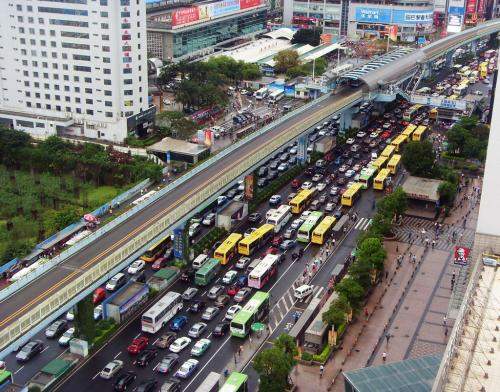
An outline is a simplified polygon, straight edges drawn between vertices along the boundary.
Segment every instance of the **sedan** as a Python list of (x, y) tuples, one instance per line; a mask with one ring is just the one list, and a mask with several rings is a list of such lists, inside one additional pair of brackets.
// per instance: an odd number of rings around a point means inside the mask
[(347, 142), (345, 143), (350, 145), (355, 143), (355, 139), (353, 138), (349, 138), (345, 141)]
[(348, 178), (352, 177), (356, 172), (353, 170), (347, 170), (345, 173), (345, 177)]
[(63, 334), (68, 328), (68, 324), (66, 320), (57, 320), (50, 325), (45, 332), (45, 336), (50, 339), (55, 338)]
[(174, 318), (170, 324), (170, 329), (173, 331), (179, 331), (187, 324), (188, 318), (185, 316), (178, 316)]
[(16, 355), (16, 360), (19, 362), (26, 362), (28, 361), (35, 356), (43, 351), (44, 347), (44, 343), (38, 340), (28, 342)]
[(211, 299), (215, 299), (221, 294), (224, 292), (224, 286), (220, 285), (215, 285), (208, 291), (207, 296), (207, 297)]
[(163, 358), (159, 364), (157, 368), (157, 372), (165, 374), (171, 371), (178, 364), (179, 360), (179, 356), (178, 354), (170, 353)]
[(182, 299), (187, 301), (191, 300), (195, 297), (198, 292), (198, 289), (193, 287), (190, 287), (184, 291), (182, 295)]
[(132, 275), (133, 275), (139, 272), (144, 269), (145, 265), (145, 263), (144, 261), (139, 259), (139, 260), (134, 261), (129, 267), (127, 270), (128, 273)]
[(131, 354), (137, 354), (144, 350), (147, 347), (149, 339), (145, 336), (141, 336), (137, 338), (132, 340), (131, 344), (127, 347), (127, 351)]
[(253, 213), (248, 216), (248, 221), (254, 223), (259, 223), (262, 219), (262, 217), (260, 213)]
[(348, 166), (346, 165), (341, 165), (338, 170), (340, 173), (341, 171), (341, 173), (346, 171), (347, 169), (348, 171)]
[(178, 353), (182, 351), (184, 349), (191, 343), (191, 339), (187, 337), (181, 337), (177, 339), (170, 345), (169, 350), (174, 353)]
[(316, 174), (312, 177), (312, 181), (314, 182), (318, 182), (322, 180), (323, 179), (323, 175), (319, 173), (317, 174)]
[(187, 309), (188, 312), (193, 313), (198, 313), (203, 310), (204, 310), (206, 306), (206, 302), (200, 300), (196, 300), (192, 302)]
[(283, 241), (283, 237), (281, 235), (277, 235), (273, 238), (272, 243), (272, 245), (275, 246), (279, 246)]
[(188, 336), (194, 338), (198, 338), (204, 333), (207, 328), (207, 324), (202, 322), (198, 322), (192, 326), (188, 332)]
[(337, 195), (339, 191), (339, 188), (335, 186), (333, 186), (330, 190), (330, 195), (333, 196)]
[(378, 137), (378, 133), (376, 132), (371, 132), (369, 136), (369, 137), (373, 139), (373, 138), (377, 138)]
[(367, 134), (363, 131), (359, 131), (356, 135), (356, 137), (361, 138), (362, 138)]
[(181, 378), (185, 379), (190, 377), (195, 371), (198, 366), (198, 361), (194, 359), (188, 359), (188, 360), (184, 362), (175, 374), (175, 376)]
[(220, 312), (220, 308), (210, 306), (212, 307), (208, 307), (203, 313), (201, 317), (201, 319), (208, 321), (210, 321)]
[(141, 381), (137, 388), (136, 387), (135, 392), (154, 392), (158, 383), (156, 379), (149, 379)]
[(176, 339), (177, 337), (177, 333), (173, 332), (167, 332), (166, 334), (162, 335), (155, 341), (154, 346), (159, 348), (164, 349), (171, 345)]
[(210, 213), (205, 216), (206, 217), (202, 220), (202, 224), (205, 226), (210, 226), (214, 224), (215, 223), (216, 215), (215, 213)]
[(59, 338), (58, 343), (59, 345), (64, 347), (69, 345), (69, 341), (74, 337), (75, 332), (75, 328), (73, 327), (65, 331), (61, 337)]
[(280, 245), (280, 249), (284, 251), (289, 250), (287, 249), (292, 249), (295, 245), (295, 240), (288, 239), (290, 240), (286, 240)]
[(226, 321), (224, 321), (219, 323), (218, 323), (214, 329), (213, 334), (212, 332), (213, 336), (215, 336), (219, 337), (223, 336), (229, 331), (230, 327), (230, 323)]
[(210, 346), (212, 342), (208, 339), (204, 338), (196, 342), (192, 349), (191, 350), (191, 355), (198, 357), (202, 356), (205, 352)]
[(330, 203), (327, 203), (325, 207), (325, 211), (330, 212), (332, 212), (335, 208), (336, 204), (334, 203), (328, 202)]
[(361, 165), (360, 164), (356, 164), (352, 167), (352, 171), (353, 169), (356, 173), (357, 172), (361, 169)]
[(305, 182), (301, 185), (301, 189), (306, 190), (311, 189), (313, 186), (312, 182), (307, 181)]
[(114, 390), (117, 391), (125, 391), (129, 385), (133, 383), (137, 377), (135, 372), (129, 371), (119, 375), (114, 385)]
[(293, 239), (295, 237), (296, 233), (296, 229), (290, 227), (290, 228), (287, 229), (283, 235), (284, 238), (287, 239)]
[(292, 222), (291, 227), (293, 229), (297, 230), (304, 222), (304, 220), (297, 218), (299, 219), (296, 219)]
[(282, 199), (280, 195), (273, 195), (269, 200), (269, 204), (273, 206), (276, 206), (280, 204)]
[(251, 291), (251, 289), (247, 287), (243, 287), (245, 288), (240, 289), (236, 295), (234, 297), (234, 301), (238, 303), (242, 302), (250, 295)]
[(227, 311), (225, 316), (225, 320), (232, 320), (237, 312), (243, 308), (239, 305), (232, 305)]
[(323, 191), (326, 187), (326, 183), (323, 182), (319, 182), (316, 187), (319, 192)]
[(232, 270), (228, 271), (228, 273), (227, 271), (222, 280), (222, 283), (228, 285), (233, 284), (236, 279), (238, 274), (236, 271)]
[(146, 349), (144, 350), (139, 354), (134, 362), (135, 365), (141, 367), (146, 367), (157, 355), (158, 351), (155, 349), (149, 348), (151, 349)]
[(101, 378), (105, 379), (109, 379), (113, 377), (116, 374), (123, 368), (123, 361), (119, 360), (113, 360), (107, 364), (99, 374)]

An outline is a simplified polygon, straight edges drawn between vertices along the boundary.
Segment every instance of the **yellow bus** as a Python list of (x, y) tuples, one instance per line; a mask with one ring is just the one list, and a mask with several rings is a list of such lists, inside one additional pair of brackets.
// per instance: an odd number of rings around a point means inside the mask
[(427, 132), (427, 127), (422, 125), (418, 127), (412, 135), (412, 141), (421, 141), (425, 136), (426, 130)]
[(391, 143), (395, 148), (395, 151), (398, 152), (400, 151), (400, 148), (402, 144), (406, 142), (408, 138), (406, 135), (401, 134), (395, 138)]
[(336, 221), (336, 218), (332, 216), (326, 216), (313, 231), (311, 239), (311, 242), (315, 244), (322, 245), (324, 244), (332, 228)]
[(399, 168), (400, 163), (401, 159), (401, 155), (395, 154), (394, 154), (387, 164), (387, 169), (389, 169), (391, 174), (394, 175), (396, 174)]
[(487, 77), (488, 75), (488, 62), (481, 62), (479, 65), (478, 69), (480, 74), (480, 77), (483, 79)]
[(409, 124), (404, 130), (401, 134), (401, 135), (405, 135), (409, 138), (410, 138), (412, 134), (417, 128), (417, 126), (413, 124)]
[(310, 189), (306, 189), (302, 190), (291, 200), (290, 200), (289, 204), (292, 208), (292, 214), (300, 214), (311, 201), (314, 196), (316, 192), (315, 188)]
[(248, 236), (239, 241), (238, 246), (238, 253), (245, 256), (251, 256), (263, 243), (267, 242), (274, 233), (274, 226), (266, 223), (261, 226), (254, 231)]
[(349, 187), (343, 194), (342, 196), (341, 203), (343, 206), (349, 206), (349, 207), (353, 206), (355, 202), (360, 196), (362, 188), (362, 184), (360, 183), (355, 183)]
[(436, 120), (438, 115), (438, 110), (436, 108), (432, 108), (434, 109), (429, 110), (429, 119), (432, 120)]
[(380, 171), (374, 180), (373, 185), (373, 189), (378, 190), (384, 190), (385, 187), (387, 182), (390, 177), (390, 170), (386, 168), (381, 170)]
[(384, 166), (388, 159), (388, 158), (384, 156), (380, 156), (374, 161), (369, 164), (377, 170), (377, 172)]
[(140, 258), (142, 260), (146, 262), (151, 263), (160, 257), (164, 255), (168, 248), (172, 246), (172, 240), (170, 234), (153, 245), (148, 249), (146, 251)]
[(239, 242), (243, 236), (238, 233), (231, 233), (226, 239), (214, 252), (214, 258), (219, 260), (222, 265), (228, 264), (231, 259), (237, 255), (237, 246)]
[(384, 157), (389, 158), (391, 157), (395, 150), (395, 147), (391, 145), (387, 145), (380, 155), (380, 156)]

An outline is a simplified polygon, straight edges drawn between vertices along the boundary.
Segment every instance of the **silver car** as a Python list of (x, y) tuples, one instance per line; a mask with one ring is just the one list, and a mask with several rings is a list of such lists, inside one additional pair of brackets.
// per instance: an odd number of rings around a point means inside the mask
[(119, 360), (113, 360), (106, 365), (100, 373), (100, 377), (104, 379), (111, 379), (119, 370), (123, 368), (123, 361)]

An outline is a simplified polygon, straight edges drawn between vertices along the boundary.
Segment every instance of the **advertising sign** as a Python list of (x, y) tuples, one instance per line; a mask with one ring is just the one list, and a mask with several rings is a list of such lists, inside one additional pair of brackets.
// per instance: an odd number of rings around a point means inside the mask
[(458, 265), (466, 266), (468, 264), (469, 260), (470, 249), (466, 247), (456, 246), (455, 245), (454, 252), (454, 263)]
[(389, 37), (392, 41), (397, 41), (398, 26), (396, 25), (392, 25), (388, 27), (388, 31)]
[(482, 18), (485, 14), (486, 2), (485, 0), (479, 0), (478, 4), (477, 11), (478, 16)]
[(476, 12), (476, 7), (477, 3), (476, 0), (467, 0), (466, 7), (466, 12), (467, 14), (471, 14)]
[(223, 16), (239, 10), (240, 8), (240, 4), (239, 0), (225, 0), (210, 4), (212, 6), (210, 17), (215, 18)]
[(178, 26), (191, 23), (199, 20), (199, 8), (195, 6), (183, 8), (172, 12), (172, 26)]
[(356, 10), (356, 21), (359, 22), (378, 23), (389, 24), (433, 24), (433, 10), (425, 11), (411, 11), (398, 9), (384, 8), (372, 8), (358, 7)]
[(248, 201), (249, 200), (253, 199), (254, 193), (254, 178), (253, 174), (248, 174), (250, 175), (245, 176), (245, 182), (244, 180), (245, 188), (245, 197)]
[(447, 32), (455, 33), (456, 32), (461, 32), (464, 21), (465, 7), (465, 0), (449, 0), (448, 15), (447, 28)]
[(183, 259), (184, 251), (183, 229), (184, 228), (181, 227), (174, 229), (174, 242), (173, 247), (174, 253), (174, 257), (178, 259)]
[(254, 7), (261, 5), (262, 1), (263, 0), (239, 0), (240, 8), (242, 10)]
[(423, 95), (413, 94), (411, 97), (411, 102), (413, 103), (442, 108), (458, 110), (465, 110), (467, 104), (465, 100), (458, 100), (436, 97), (432, 97), (427, 95)]

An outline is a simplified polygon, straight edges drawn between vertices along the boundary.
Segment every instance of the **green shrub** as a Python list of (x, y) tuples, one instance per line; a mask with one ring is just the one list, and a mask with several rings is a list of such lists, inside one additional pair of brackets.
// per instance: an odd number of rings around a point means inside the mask
[(304, 352), (306, 351), (302, 352), (301, 359), (305, 361), (309, 361), (313, 360), (313, 355), (308, 352)]
[(345, 331), (347, 326), (346, 323), (341, 324), (337, 329), (337, 332), (338, 336), (336, 337), (340, 338), (343, 335)]
[(325, 344), (320, 354), (314, 355), (312, 357), (313, 361), (323, 363), (325, 363), (329, 357), (331, 350), (331, 348), (329, 344)]

